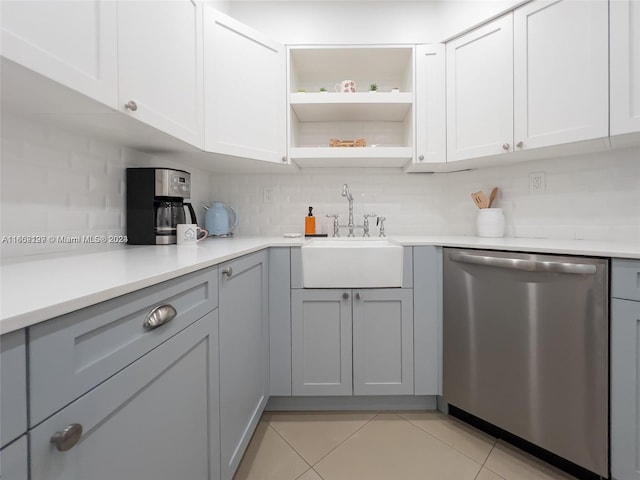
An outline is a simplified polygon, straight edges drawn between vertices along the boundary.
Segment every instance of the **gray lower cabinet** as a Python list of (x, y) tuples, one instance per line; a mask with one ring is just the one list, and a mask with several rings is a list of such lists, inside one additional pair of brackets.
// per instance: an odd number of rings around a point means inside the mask
[(414, 394), (413, 291), (409, 289), (364, 289), (353, 291), (353, 395), (397, 395)]
[[(172, 480), (183, 478), (194, 480), (219, 479), (218, 392), (218, 360), (217, 311), (215, 310), (149, 352), (121, 371), (38, 425), (31, 432), (31, 480), (104, 480), (125, 479), (148, 480)], [(66, 445), (62, 431), (75, 424), (82, 425), (82, 434), (75, 445), (70, 439)], [(50, 443), (54, 435), (62, 436), (59, 445)]]
[(19, 330), (0, 336), (0, 449), (27, 432), (27, 396), (26, 347), (25, 330)]
[(293, 289), (291, 295), (292, 375), (292, 395), (349, 395), (353, 394), (352, 381), (352, 306), (350, 289)]
[(640, 296), (638, 295), (640, 283), (640, 262), (627, 260), (612, 260), (612, 281), (611, 322), (611, 473), (613, 480), (640, 480), (640, 321)]
[(0, 336), (0, 480), (28, 480), (27, 425), (27, 392), (26, 339), (25, 330), (19, 330)]
[(393, 289), (294, 289), (291, 293), (292, 325), (292, 395), (384, 395), (413, 394), (413, 291), (409, 289)]
[(255, 429), (268, 399), (269, 381), (268, 282), (268, 255), (265, 250), (219, 265), (220, 356), (220, 415), (221, 449), (221, 476), (223, 480), (231, 480)]

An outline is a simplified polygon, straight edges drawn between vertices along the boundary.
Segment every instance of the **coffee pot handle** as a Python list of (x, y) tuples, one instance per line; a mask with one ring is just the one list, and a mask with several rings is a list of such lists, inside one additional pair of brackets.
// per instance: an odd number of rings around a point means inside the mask
[(188, 209), (190, 214), (191, 220), (189, 223), (198, 224), (197, 219), (195, 211), (191, 203), (186, 203), (184, 204)]

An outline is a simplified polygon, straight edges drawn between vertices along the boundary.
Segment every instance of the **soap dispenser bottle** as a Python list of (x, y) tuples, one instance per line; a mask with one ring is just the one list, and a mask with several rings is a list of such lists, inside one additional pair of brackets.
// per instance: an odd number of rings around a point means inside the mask
[(305, 235), (314, 235), (316, 232), (316, 218), (314, 217), (312, 212), (313, 208), (312, 206), (308, 206), (309, 210), (308, 216), (305, 217)]

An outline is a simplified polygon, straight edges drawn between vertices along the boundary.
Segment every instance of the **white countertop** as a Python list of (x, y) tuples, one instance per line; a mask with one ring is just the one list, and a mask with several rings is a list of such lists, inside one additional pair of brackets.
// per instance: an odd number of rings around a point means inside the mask
[[(305, 239), (288, 239), (280, 237), (243, 237), (230, 239), (206, 239), (196, 247), (160, 246), (129, 246), (93, 253), (40, 255), (10, 259), (3, 263), (0, 270), (0, 334), (15, 330), (146, 287), (268, 247), (301, 245)], [(399, 236), (392, 239), (406, 246), (429, 245), (502, 250), (640, 259), (640, 245), (636, 242), (579, 241), (511, 238), (493, 239), (459, 236)]]

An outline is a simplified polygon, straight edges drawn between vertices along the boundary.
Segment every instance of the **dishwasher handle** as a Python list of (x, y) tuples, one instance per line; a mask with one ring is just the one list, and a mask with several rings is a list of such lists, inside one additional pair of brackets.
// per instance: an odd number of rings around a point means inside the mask
[(566, 262), (546, 261), (530, 260), (515, 258), (507, 258), (456, 252), (452, 252), (449, 256), (450, 260), (458, 262), (465, 263), (533, 272), (543, 272), (573, 274), (584, 275), (595, 275), (597, 270), (596, 265), (592, 264)]

